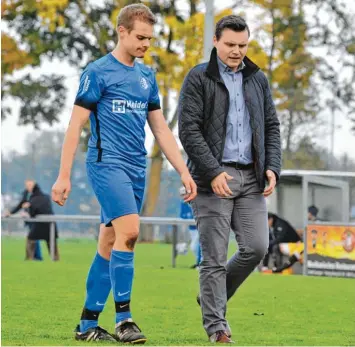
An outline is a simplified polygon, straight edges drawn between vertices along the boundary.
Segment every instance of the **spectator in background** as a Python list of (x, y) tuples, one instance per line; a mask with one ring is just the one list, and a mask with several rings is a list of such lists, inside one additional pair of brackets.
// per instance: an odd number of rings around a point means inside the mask
[[(193, 253), (194, 253), (196, 262), (190, 267), (194, 269), (198, 267), (201, 261), (201, 251), (198, 231), (195, 225), (190, 225), (189, 228), (191, 239), (190, 248)], [(193, 219), (193, 215), (192, 210), (190, 204), (186, 203), (183, 201), (181, 201), (180, 210), (180, 218), (185, 219)]]
[(265, 271), (269, 269), (269, 260), (272, 255), (274, 259), (274, 266), (276, 263), (276, 266), (280, 265), (282, 255), (281, 254), (279, 248), (279, 244), (284, 243), (295, 243), (301, 241), (301, 239), (296, 230), (291, 226), (289, 222), (281, 218), (275, 214), (268, 212), (269, 237), (269, 245), (268, 252), (265, 257), (263, 261), (262, 271)]
[[(52, 208), (50, 196), (42, 192), (38, 184), (34, 181), (30, 181), (29, 190), (31, 194), (29, 200), (29, 213), (32, 218), (42, 214), (45, 215), (53, 215), (54, 213)], [(31, 230), (28, 236), (29, 246), (29, 256), (31, 257), (33, 253), (33, 244), (38, 240), (45, 240), (47, 244), (48, 251), (50, 252), (50, 227), (51, 223), (35, 223), (31, 223)], [(55, 231), (54, 256), (53, 260), (58, 261), (59, 259), (59, 252), (57, 243), (58, 233), (57, 229), (57, 225), (55, 222)]]
[[(25, 183), (25, 189), (22, 193), (22, 197), (18, 204), (13, 208), (9, 211), (5, 213), (5, 217), (8, 217), (18, 212), (22, 209), (28, 214), (30, 188), (31, 190), (33, 180), (26, 180)], [(43, 259), (41, 249), (40, 242), (38, 239), (36, 242), (35, 240), (35, 245), (33, 259), (35, 260), (42, 261)], [(25, 227), (27, 227), (30, 232), (31, 228), (31, 223), (29, 222), (25, 222)], [(27, 250), (28, 248), (27, 241), (26, 246), (26, 260), (27, 258)]]
[[(302, 262), (303, 260), (304, 246), (304, 242), (300, 242), (296, 245), (291, 245), (287, 243), (279, 245), (279, 249), (282, 254), (289, 256), (286, 262), (279, 264), (272, 269), (273, 273), (280, 273), (285, 270), (293, 266), (297, 261)], [(313, 205), (308, 207), (308, 220), (310, 224), (319, 221), (319, 218), (317, 217), (319, 210), (316, 206)], [(314, 250), (317, 246), (318, 233), (315, 229), (311, 231), (311, 239), (310, 241)], [(326, 231), (323, 235), (323, 239), (322, 241), (323, 247), (326, 247), (327, 241), (327, 235)]]
[[(41, 214), (46, 215), (54, 215), (49, 195), (43, 193), (37, 183), (33, 180), (26, 180), (25, 183), (26, 189), (23, 195), (22, 201), (10, 212), (16, 211), (17, 207), (27, 209), (31, 219)], [(42, 222), (31, 222), (29, 225), (30, 231), (27, 237), (26, 248), (26, 260), (35, 260), (35, 247), (39, 240), (45, 240), (49, 251), (50, 251), (50, 223)], [(57, 243), (58, 234), (57, 230), (57, 226), (55, 223), (55, 243), (54, 260), (59, 260), (59, 253)]]
[(308, 221), (310, 222), (314, 222), (319, 221), (318, 215), (319, 209), (315, 206), (313, 205), (308, 207)]

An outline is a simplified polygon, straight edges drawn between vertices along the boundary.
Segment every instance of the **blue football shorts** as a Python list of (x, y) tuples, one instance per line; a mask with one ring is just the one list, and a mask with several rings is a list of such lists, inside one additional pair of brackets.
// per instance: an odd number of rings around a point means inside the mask
[(86, 164), (89, 183), (90, 183), (101, 207), (101, 222), (108, 226), (112, 226), (111, 222), (115, 219), (130, 214), (139, 214), (141, 209), (144, 195), (146, 171), (145, 169), (131, 166), (124, 166), (118, 163), (88, 162)]

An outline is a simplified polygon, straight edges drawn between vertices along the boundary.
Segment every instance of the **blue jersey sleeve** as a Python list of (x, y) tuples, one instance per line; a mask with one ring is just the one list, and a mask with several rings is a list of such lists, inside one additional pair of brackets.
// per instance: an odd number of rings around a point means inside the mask
[(96, 106), (102, 95), (104, 87), (104, 83), (95, 65), (91, 63), (86, 68), (82, 74), (80, 79), (80, 83), (77, 95), (74, 104), (90, 110), (95, 112)]
[(148, 104), (148, 111), (153, 111), (161, 108), (160, 104), (159, 91), (158, 86), (155, 75), (153, 73), (153, 82), (151, 91)]

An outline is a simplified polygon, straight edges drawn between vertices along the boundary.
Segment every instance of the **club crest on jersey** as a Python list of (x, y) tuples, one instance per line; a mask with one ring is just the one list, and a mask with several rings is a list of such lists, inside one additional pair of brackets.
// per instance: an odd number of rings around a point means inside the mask
[(148, 84), (147, 80), (143, 77), (141, 77), (140, 81), (140, 85), (145, 91), (148, 87)]

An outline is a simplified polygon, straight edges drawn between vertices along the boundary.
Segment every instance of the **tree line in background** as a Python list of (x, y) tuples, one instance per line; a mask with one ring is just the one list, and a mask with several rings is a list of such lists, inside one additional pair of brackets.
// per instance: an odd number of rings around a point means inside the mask
[[(354, 118), (355, 101), (355, 26), (352, 13), (342, 0), (236, 0), (233, 6), (216, 14), (215, 20), (232, 13), (244, 15), (254, 28), (248, 55), (268, 76), (281, 121), (284, 156), (283, 168), (329, 169), (329, 163), (338, 164), (337, 169), (341, 168), (341, 160), (329, 160), (329, 154), (315, 147), (312, 139), (326, 134), (329, 130), (322, 122), (320, 116), (321, 111), (335, 112), (340, 111)], [(116, 44), (115, 22), (120, 8), (136, 1), (118, 0), (105, 0), (99, 7), (94, 1), (78, 0), (2, 0), (2, 18), (6, 29), (2, 33), (2, 90), (3, 108), (2, 117), (15, 116), (10, 105), (14, 98), (20, 102), (19, 125), (32, 124), (39, 129), (42, 123), (55, 124), (65, 104), (67, 95), (65, 71), (45, 76), (34, 77), (29, 73), (17, 79), (15, 73), (25, 68), (39, 67), (44, 62), (49, 60), (66, 61), (80, 73), (87, 64), (112, 50)], [(145, 62), (155, 68), (162, 97), (162, 107), (170, 128), (175, 128), (177, 121), (177, 115), (171, 99), (177, 96), (184, 77), (190, 69), (201, 61), (203, 49), (204, 15), (201, 11), (201, 1), (186, 0), (187, 8), (179, 9), (177, 1), (150, 0), (145, 2), (157, 16), (156, 36)], [(159, 197), (160, 185), (164, 159), (158, 146), (155, 142), (150, 152), (150, 172), (143, 215), (154, 215)], [(57, 157), (51, 158), (59, 164), (59, 152)], [(88, 129), (83, 140), (88, 138)], [(344, 163), (350, 162), (344, 157)]]
[[(58, 158), (65, 132), (45, 130), (29, 135), (26, 139), (27, 152), (23, 153), (14, 152), (6, 154), (2, 153), (1, 163), (2, 169), (1, 192), (5, 195), (10, 195), (13, 199), (12, 203), (7, 203), (5, 207), (9, 208), (16, 203), (16, 194), (19, 199), (24, 188), (24, 179), (35, 179), (44, 191), (48, 194), (60, 168)], [(99, 206), (87, 179), (84, 151), (79, 150), (73, 167), (72, 178), (72, 189), (71, 196), (64, 207), (54, 206), (58, 214), (99, 214)], [(180, 180), (178, 174), (173, 170), (163, 167), (162, 171), (161, 192), (158, 201), (158, 206), (155, 215), (160, 216), (170, 216), (175, 217), (179, 215), (179, 206), (180, 198), (179, 194)], [(314, 169), (314, 162), (324, 166), (328, 159), (328, 153), (323, 149), (313, 145), (309, 142), (305, 141), (296, 149), (295, 166), (302, 162), (306, 164), (305, 169)], [(345, 156), (331, 158), (333, 165), (330, 169), (342, 171), (355, 171), (355, 160)], [(148, 160), (148, 170), (153, 162)], [(351, 200), (355, 202), (355, 195)]]

